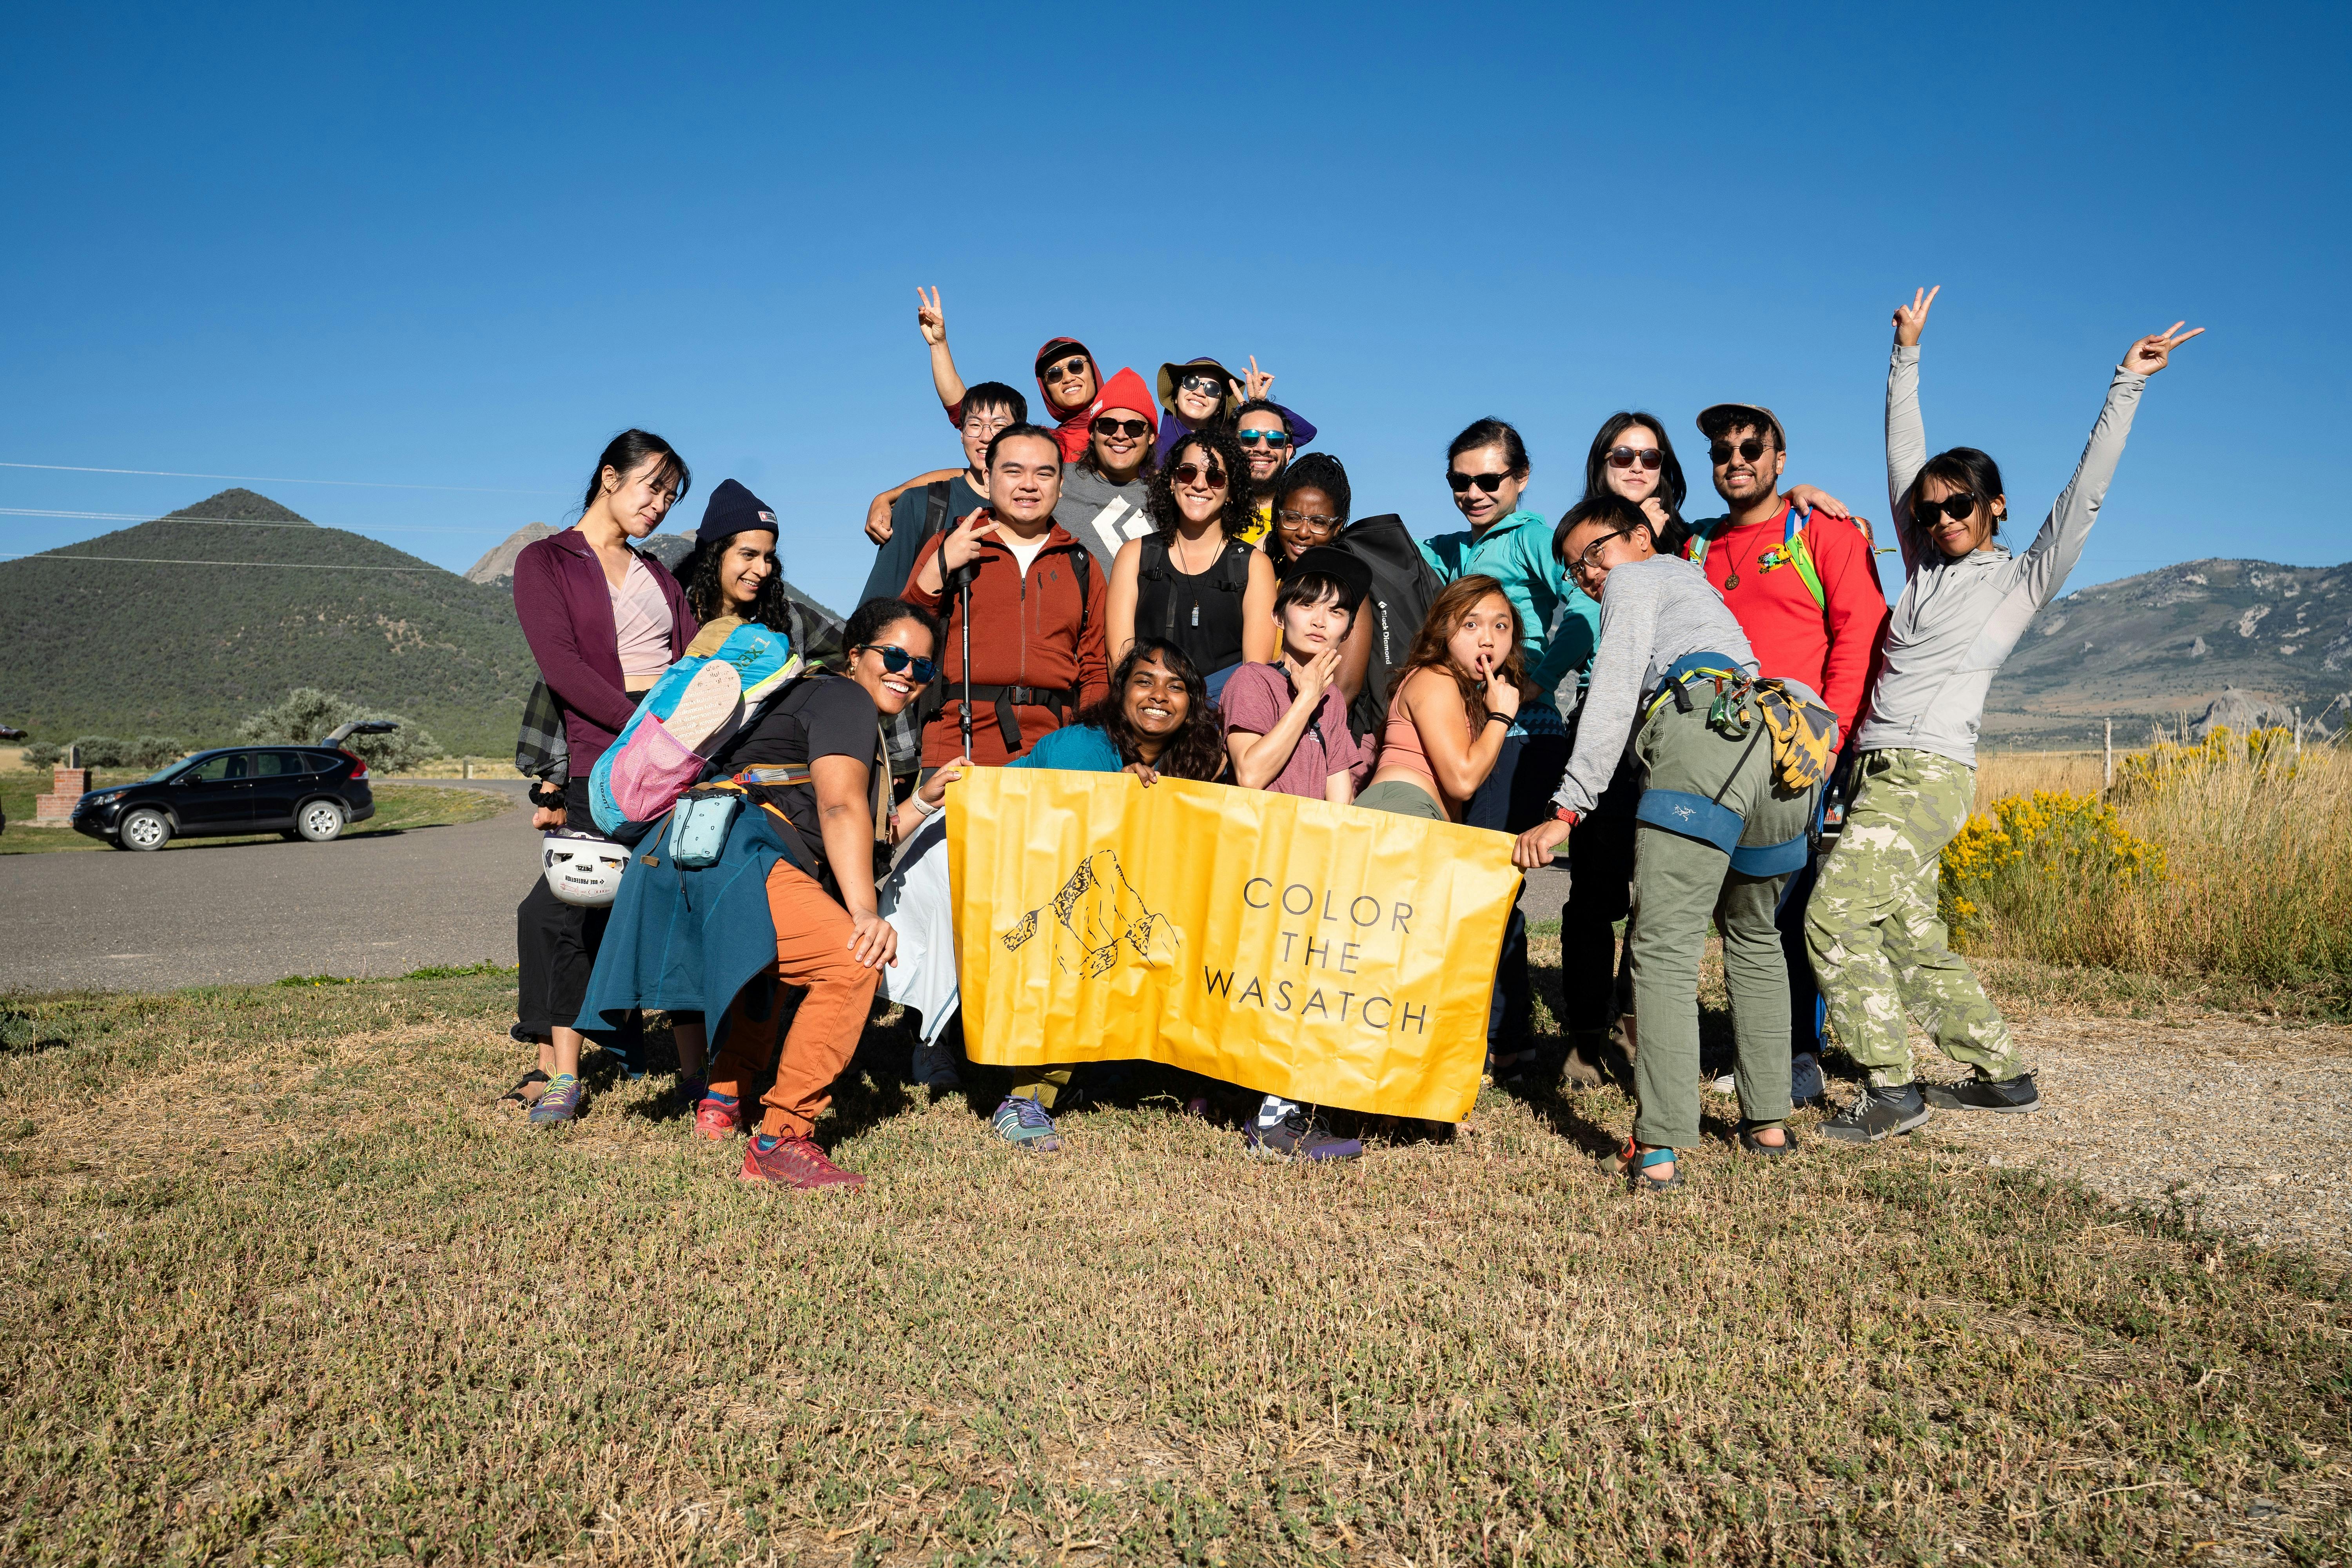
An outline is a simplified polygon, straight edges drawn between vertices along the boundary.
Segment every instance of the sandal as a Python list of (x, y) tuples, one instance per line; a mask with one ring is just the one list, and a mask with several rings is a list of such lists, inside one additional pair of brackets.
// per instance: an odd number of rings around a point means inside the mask
[[(1784, 1157), (1795, 1154), (1799, 1148), (1799, 1140), (1793, 1129), (1781, 1122), (1741, 1122), (1738, 1131), (1738, 1140), (1740, 1147), (1751, 1152), (1769, 1157)], [(1784, 1142), (1777, 1145), (1763, 1143), (1758, 1140), (1757, 1133), (1773, 1127), (1779, 1127), (1784, 1133)]]
[(540, 1097), (527, 1092), (534, 1084), (544, 1086), (550, 1082), (549, 1075), (541, 1069), (534, 1068), (523, 1076), (510, 1089), (494, 1103), (501, 1108), (510, 1105), (520, 1110), (530, 1110)]
[[(1684, 1184), (1684, 1174), (1674, 1148), (1668, 1147), (1639, 1152), (1633, 1159), (1631, 1180), (1633, 1190), (1652, 1194), (1662, 1194), (1681, 1188)], [(1650, 1166), (1675, 1163), (1674, 1174), (1663, 1180), (1652, 1178), (1643, 1173)]]

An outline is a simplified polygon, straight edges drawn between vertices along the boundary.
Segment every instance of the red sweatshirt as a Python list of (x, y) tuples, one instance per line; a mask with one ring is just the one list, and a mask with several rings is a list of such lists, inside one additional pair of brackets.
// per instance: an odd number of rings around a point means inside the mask
[[(1059, 336), (1049, 340), (1039, 349), (1039, 360), (1056, 350), (1085, 353), (1097, 388), (1097, 396), (1084, 408), (1065, 413), (1056, 408), (1041, 374), (1037, 378), (1041, 410), (1055, 417), (1055, 432), (1065, 463), (1075, 463), (1082, 456), (1091, 438), (1091, 421), (1106, 407), (1104, 378), (1091, 352), (1076, 340)], [(945, 406), (950, 424), (960, 427), (963, 420), (963, 402)], [(1157, 424), (1157, 415), (1147, 403), (1137, 410)]]
[[(1106, 650), (1107, 572), (1089, 558), (1079, 567), (1086, 548), (1056, 523), (1024, 575), (1011, 551), (998, 540), (982, 540), (971, 594), (971, 679), (976, 686), (1025, 687), (1051, 690), (1078, 688), (1077, 708), (1096, 702), (1108, 689)], [(921, 763), (928, 768), (954, 761), (961, 752), (959, 703), (963, 678), (959, 597), (925, 594), (919, 580), (947, 536), (940, 534), (924, 542), (903, 594), (907, 601), (940, 615), (945, 626), (940, 662), (945, 706), (926, 729)], [(973, 705), (973, 761), (1000, 766), (1016, 754), (1004, 742), (994, 704), (976, 695)], [(1024, 753), (1041, 737), (1074, 719), (1076, 707), (1065, 706), (1058, 720), (1047, 706), (1023, 704), (1014, 709)], [(1086, 594), (1081, 604), (1078, 573), (1086, 572)]]
[(1817, 604), (1797, 568), (1785, 560), (1767, 564), (1761, 559), (1780, 550), (1787, 525), (1788, 503), (1784, 502), (1767, 521), (1736, 529), (1722, 529), (1722, 520), (1694, 525), (1710, 535), (1703, 567), (1748, 637), (1765, 676), (1799, 680), (1819, 693), (1839, 719), (1841, 742), (1853, 733), (1868, 690), (1874, 662), (1889, 613), (1874, 565), (1869, 541), (1859, 523), (1813, 513), (1801, 533), (1823, 588), (1827, 605)]

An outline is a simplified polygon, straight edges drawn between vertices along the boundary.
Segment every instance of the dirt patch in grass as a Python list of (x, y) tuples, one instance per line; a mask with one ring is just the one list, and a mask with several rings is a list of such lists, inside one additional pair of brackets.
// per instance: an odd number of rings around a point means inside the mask
[(1582, 1152), (1622, 1134), (1631, 1110), (1618, 1094), (1486, 1096), (1452, 1142), (1392, 1142), (1345, 1169), (1300, 1169), (1245, 1160), (1231, 1134), (1150, 1103), (1074, 1111), (1061, 1156), (1021, 1156), (990, 1136), (985, 1092), (929, 1104), (880, 1070), (860, 1070), (819, 1132), (873, 1187), (816, 1201), (739, 1187), (740, 1145), (694, 1142), (668, 1078), (602, 1079), (583, 1123), (535, 1133), (490, 1108), (518, 1069), (509, 977), (493, 973), (327, 986), (15, 1000), (0, 1079), (0, 1541), (16, 1562), (565, 1561), (604, 1563), (1687, 1563), (2334, 1561), (2351, 1522), (2352, 1306), (2341, 1276), (2305, 1254), (2242, 1247), (1933, 1139), (1767, 1164), (1710, 1145), (1674, 1201), (1629, 1198)]

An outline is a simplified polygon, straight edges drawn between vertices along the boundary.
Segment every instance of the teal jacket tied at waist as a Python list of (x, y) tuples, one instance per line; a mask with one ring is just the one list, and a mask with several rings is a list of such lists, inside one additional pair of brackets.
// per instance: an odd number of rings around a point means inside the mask
[(798, 845), (788, 846), (769, 814), (747, 801), (735, 818), (719, 860), (706, 868), (678, 868), (668, 855), (667, 816), (636, 846), (614, 903), (579, 1016), (580, 1032), (608, 1046), (633, 1009), (704, 1013), (712, 1051), (722, 1043), (723, 1016), (740, 992), (753, 980), (774, 978), (777, 959), (776, 934), (764, 884), (779, 860), (814, 873)]
[[(1530, 676), (1540, 694), (1532, 700), (1549, 708), (1554, 705), (1554, 691), (1569, 674), (1588, 668), (1598, 645), (1600, 605), (1570, 583), (1564, 569), (1552, 554), (1551, 525), (1537, 513), (1517, 510), (1491, 523), (1483, 533), (1455, 532), (1417, 542), (1423, 556), (1445, 583), (1466, 576), (1485, 574), (1496, 579), (1521, 618), (1523, 647)], [(1552, 622), (1565, 605), (1566, 611), (1555, 632)]]

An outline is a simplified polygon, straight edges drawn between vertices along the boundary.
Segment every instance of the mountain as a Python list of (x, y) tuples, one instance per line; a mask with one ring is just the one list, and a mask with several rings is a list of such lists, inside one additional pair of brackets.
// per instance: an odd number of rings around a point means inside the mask
[(2151, 725), (2197, 718), (2231, 690), (2227, 711), (2255, 713), (2265, 704), (2340, 722), (2345, 707), (2336, 700), (2352, 689), (2352, 564), (2315, 569), (2242, 560), (2205, 560), (2179, 564), (2070, 593), (2042, 611), (1990, 689), (1984, 727), (1986, 739), (2004, 746), (2096, 744), (2107, 717), (2116, 719), (2117, 742), (2144, 743)]
[(527, 545), (559, 531), (552, 525), (539, 521), (525, 525), (483, 555), (464, 574), (467, 581), (479, 584), (511, 584), (515, 559)]
[(0, 716), (47, 741), (86, 733), (174, 735), (192, 744), (224, 742), (245, 716), (306, 685), (410, 717), (453, 752), (497, 756), (511, 751), (520, 709), (537, 674), (505, 587), (478, 584), (362, 535), (320, 527), (258, 493), (234, 488), (159, 520), (0, 566)]

